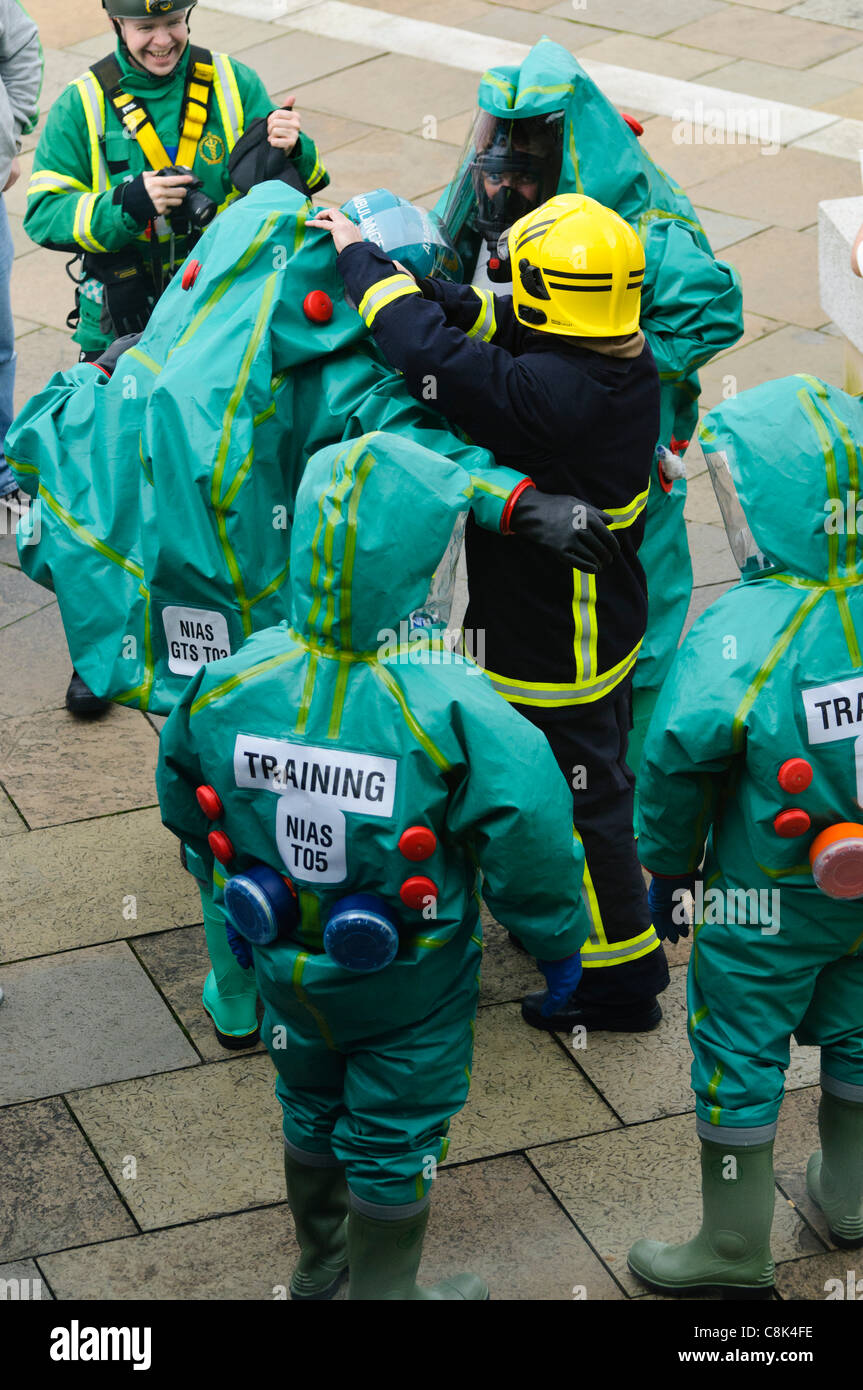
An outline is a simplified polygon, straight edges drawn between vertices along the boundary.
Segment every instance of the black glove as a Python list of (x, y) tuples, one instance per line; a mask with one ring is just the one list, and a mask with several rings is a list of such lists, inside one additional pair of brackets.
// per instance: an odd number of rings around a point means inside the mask
[(140, 174), (133, 179), (118, 186), (114, 195), (114, 201), (120, 203), (122, 210), (143, 226), (148, 222), (157, 218), (158, 214), (144, 183), (144, 175)]
[[(268, 117), (262, 117), (251, 122), (244, 134), (234, 146), (229, 159), (229, 174), (234, 187), (243, 194), (248, 193), (253, 186), (265, 181), (281, 180), (308, 197), (308, 190), (292, 160), (292, 154), (270, 145), (268, 139)], [(295, 149), (299, 153), (299, 141)]]
[(112, 375), (120, 356), (138, 342), (142, 334), (138, 332), (119, 337), (94, 361), (94, 365), (101, 368), (108, 376)]
[(509, 522), (509, 528), (515, 534), (546, 547), (575, 568), (588, 573), (596, 573), (617, 557), (620, 551), (619, 542), (609, 527), (612, 518), (606, 513), (572, 496), (547, 494), (528, 486), (516, 500)]

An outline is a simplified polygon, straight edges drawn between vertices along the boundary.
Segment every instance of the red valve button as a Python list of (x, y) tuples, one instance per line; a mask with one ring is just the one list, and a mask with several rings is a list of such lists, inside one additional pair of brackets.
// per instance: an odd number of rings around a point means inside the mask
[(311, 322), (323, 324), (328, 323), (333, 317), (333, 305), (329, 295), (322, 291), (316, 290), (308, 293), (303, 302), (303, 312)]
[(211, 820), (217, 819), (222, 814), (223, 806), (219, 797), (214, 788), (209, 785), (200, 785), (195, 792), (199, 805), (206, 816)]
[(223, 864), (227, 864), (231, 862), (236, 854), (231, 841), (223, 831), (212, 831), (208, 836), (208, 842), (216, 859)]
[(791, 808), (778, 813), (773, 822), (776, 833), (784, 838), (793, 838), (803, 835), (810, 829), (811, 821), (807, 812), (800, 808)]
[(781, 788), (788, 793), (796, 793), (806, 790), (810, 785), (813, 779), (813, 770), (811, 764), (805, 759), (801, 757), (793, 757), (785, 761), (780, 768), (777, 775), (777, 780)]
[(403, 856), (412, 861), (421, 861), (427, 859), (434, 853), (437, 846), (436, 836), (432, 830), (424, 826), (412, 826), (405, 830), (399, 839), (398, 848)]
[(499, 257), (490, 257), (488, 263), (488, 268), (492, 270), (496, 270), (500, 268), (501, 263)]
[(642, 124), (634, 117), (626, 113), (621, 113), (624, 120), (633, 132), (639, 137), (643, 134), (644, 128)]
[(405, 880), (400, 889), (400, 898), (407, 907), (419, 910), (427, 906), (428, 899), (436, 900), (438, 895), (438, 888), (429, 878), (422, 876), (415, 876)]
[(184, 271), (181, 282), (183, 290), (189, 290), (194, 284), (202, 267), (199, 260), (194, 260), (189, 263)]

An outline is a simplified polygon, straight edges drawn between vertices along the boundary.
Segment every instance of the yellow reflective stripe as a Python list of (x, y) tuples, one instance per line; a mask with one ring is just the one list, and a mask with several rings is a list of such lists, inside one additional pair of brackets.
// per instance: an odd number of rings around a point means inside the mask
[(292, 981), (297, 998), (308, 1010), (316, 1022), (328, 1048), (336, 1052), (337, 1049), (327, 1022), (322, 1013), (309, 1000), (301, 983), (305, 965), (309, 958), (308, 952), (299, 952), (296, 959), (292, 976)]
[[(324, 520), (331, 492), (321, 493), (318, 505), (318, 517), (311, 545), (312, 559), (310, 575), (310, 584), (314, 594), (307, 621), (307, 630), (312, 632), (317, 630), (323, 593), (329, 593), (334, 581), (331, 543), (328, 551), (328, 542), (331, 532), (331, 523)], [(335, 486), (339, 466), (347, 454), (346, 469), (351, 469), (365, 446), (365, 438), (361, 438), (334, 457), (331, 473), (331, 491), (334, 496), (337, 490)], [(322, 560), (325, 567), (324, 582), (320, 584), (320, 573)], [(323, 535), (323, 546), (319, 543)]]
[(168, 357), (178, 348), (183, 346), (188, 342), (230, 287), (248, 266), (268, 239), (270, 233), (280, 220), (280, 214), (272, 213), (267, 216), (259, 231), (230, 272), (219, 282), (178, 341), (170, 350)]
[[(363, 488), (370, 472), (376, 462), (374, 455), (369, 451), (360, 465), (348, 507), (347, 532), (342, 563), (340, 594), (340, 645), (347, 650), (351, 649), (352, 593), (351, 588), (356, 550), (357, 530), (357, 513)], [(332, 637), (331, 629), (323, 635)]]
[(295, 730), (296, 734), (301, 734), (305, 731), (313, 695), (318, 662), (319, 658), (316, 653), (312, 653), (309, 658)]
[(328, 172), (318, 156), (307, 183), (310, 192), (314, 192), (326, 176)]
[(158, 375), (162, 370), (161, 366), (146, 354), (140, 350), (139, 346), (132, 346), (124, 355), (132, 357), (154, 373)]
[(93, 191), (107, 191), (110, 185), (107, 168), (99, 142), (105, 131), (105, 114), (104, 95), (100, 85), (93, 74), (88, 72), (85, 77), (75, 82), (84, 110), (90, 143), (92, 186)]
[(498, 692), (510, 702), (539, 707), (551, 708), (591, 702), (612, 690), (623, 680), (635, 664), (641, 644), (640, 640), (636, 647), (616, 665), (593, 679), (561, 684), (545, 682), (530, 682), (504, 676), (484, 667), (485, 672)]
[(573, 569), (574, 656), (576, 675), (576, 684), (580, 686), (590, 683), (596, 674), (597, 652), (596, 589), (595, 576)]
[(610, 968), (639, 959), (660, 947), (660, 940), (652, 924), (647, 930), (628, 940), (600, 945), (589, 940), (581, 948), (581, 960), (584, 968)]
[(689, 1017), (689, 1031), (694, 1032), (697, 1027), (709, 1014), (709, 1007), (703, 1006)]
[(298, 901), (300, 909), (300, 917), (299, 930), (304, 942), (321, 948), (323, 944), (323, 932), (321, 921), (320, 903), (314, 892), (307, 889), (300, 889), (298, 896)]
[[(499, 486), (471, 474), (471, 486), (472, 490), (483, 492), (505, 501), (508, 499), (513, 489)], [(466, 490), (464, 494), (466, 498), (470, 497), (471, 493)]]
[(645, 508), (650, 490), (650, 483), (648, 487), (628, 504), (622, 507), (616, 508), (603, 506), (602, 510), (616, 519), (608, 526), (612, 530), (630, 526)]
[(784, 631), (777, 640), (763, 665), (759, 670), (735, 713), (732, 728), (733, 749), (735, 753), (741, 751), (744, 734), (744, 722), (761, 690), (786, 651), (797, 632), (816, 605), (828, 591), (825, 587), (813, 592), (805, 599)]
[(474, 291), (480, 299), (480, 311), (474, 323), (467, 331), (467, 337), (477, 337), (484, 342), (489, 342), (496, 332), (496, 321), (494, 305), (494, 296), (491, 291), (474, 287)]
[(223, 421), (219, 447), (211, 481), (211, 496), (222, 550), (240, 607), (244, 634), (250, 635), (252, 628), (248, 601), (240, 569), (227, 534), (227, 513), (238, 488), (248, 471), (253, 455), (253, 449), (247, 454), (239, 471), (239, 482), (235, 479), (225, 496), (221, 492), (236, 413), (246, 388), (253, 360), (263, 337), (271, 305), (274, 298), (278, 272), (274, 272), (266, 282), (257, 313), (254, 327), (243, 356), (237, 381), (228, 402)]
[(484, 74), (481, 80), (481, 85), (485, 83), (491, 86), (495, 87), (507, 97), (507, 104), (510, 108), (513, 104), (511, 99), (516, 90), (514, 84), (505, 79), (501, 79), (490, 71)]
[(711, 1100), (716, 1100), (718, 1088), (723, 1078), (724, 1072), (721, 1064), (717, 1064), (707, 1088), (708, 1094)]
[(303, 655), (303, 649), (298, 647), (287, 652), (264, 660), (215, 685), (212, 689), (195, 700), (190, 709), (190, 716), (194, 715), (214, 701), (221, 699), (233, 690), (284, 664), (295, 661)]
[[(587, 941), (581, 948), (582, 954), (589, 943), (596, 949), (601, 949), (608, 945), (598, 901), (585, 855), (581, 894), (590, 924), (590, 933)], [(583, 841), (577, 829), (573, 826), (573, 837), (583, 849)]]
[(848, 601), (847, 593), (843, 590), (834, 592), (851, 661), (855, 667), (860, 668), (863, 664), (859, 645)]
[(234, 71), (228, 55), (220, 53), (213, 55), (214, 73), (213, 85), (227, 141), (227, 152), (231, 151), (243, 133), (244, 127), (244, 115), (241, 98)]
[(138, 579), (144, 579), (144, 571), (141, 566), (125, 557), (101, 541), (75, 519), (41, 484), (38, 493), (38, 499), (43, 499), (59, 519), (83, 542)]
[[(822, 401), (822, 409), (830, 416), (834, 423), (845, 450), (849, 473), (849, 489), (856, 497), (859, 492), (859, 473), (858, 460), (859, 446), (855, 444), (845, 423), (833, 410), (826, 399)], [(845, 566), (855, 577), (858, 571), (856, 533), (849, 527), (846, 536), (846, 547)]]
[[(827, 497), (838, 497), (838, 469), (833, 440), (825, 422), (819, 411), (812, 393), (804, 388), (796, 393), (814, 428), (824, 459), (827, 477)], [(828, 546), (828, 578), (833, 581), (838, 575), (839, 535), (835, 532), (827, 532)], [(813, 382), (817, 389), (823, 390), (815, 379), (803, 377)]]
[(434, 763), (442, 771), (448, 771), (451, 765), (447, 759), (419, 723), (408, 706), (404, 695), (398, 683), (390, 671), (384, 666), (375, 662), (370, 668), (396, 701), (400, 709), (405, 722), (416, 740)]
[(150, 594), (142, 584), (138, 591), (145, 598), (144, 619), (144, 679), (137, 687), (113, 696), (112, 701), (116, 703), (131, 704), (137, 696), (140, 709), (147, 709), (155, 676), (155, 664), (153, 654), (150, 615)]
[(370, 329), (376, 316), (380, 310), (399, 298), (411, 294), (421, 294), (419, 287), (410, 277), (400, 272), (377, 282), (364, 295), (358, 307), (358, 312)]
[(73, 232), (74, 240), (86, 250), (97, 252), (105, 252), (106, 248), (92, 235), (92, 219), (96, 201), (100, 195), (89, 193), (81, 196), (76, 205)]
[(270, 583), (256, 595), (248, 599), (248, 607), (251, 608), (270, 595), (278, 590), (288, 577), (290, 570), (290, 561), (288, 561), (282, 569)]
[(27, 198), (31, 197), (36, 192), (54, 192), (61, 193), (77, 191), (82, 193), (91, 191), (82, 181), (54, 170), (42, 169), (33, 172), (28, 187)]
[(339, 660), (333, 701), (327, 737), (333, 739), (339, 737), (347, 689), (347, 684), (352, 662)]

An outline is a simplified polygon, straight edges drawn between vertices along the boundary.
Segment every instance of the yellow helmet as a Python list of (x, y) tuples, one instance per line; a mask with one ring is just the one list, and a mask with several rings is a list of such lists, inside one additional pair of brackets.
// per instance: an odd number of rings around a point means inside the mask
[(534, 329), (566, 336), (611, 337), (634, 333), (638, 328), (645, 263), (644, 249), (635, 231), (614, 211), (585, 195), (559, 194), (517, 221), (507, 232), (508, 252), (512, 267), (513, 303), (517, 320)]

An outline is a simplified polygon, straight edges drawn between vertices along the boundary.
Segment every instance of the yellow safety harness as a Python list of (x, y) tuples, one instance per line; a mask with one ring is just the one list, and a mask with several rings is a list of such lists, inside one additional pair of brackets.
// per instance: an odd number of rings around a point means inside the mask
[[(170, 167), (173, 162), (167, 153), (143, 101), (123, 90), (123, 75), (115, 55), (110, 55), (94, 64), (91, 70), (114, 108), (124, 128), (137, 142), (153, 170)], [(183, 124), (175, 164), (192, 169), (198, 145), (208, 118), (215, 76), (212, 52), (193, 46), (190, 55), (183, 111)]]

